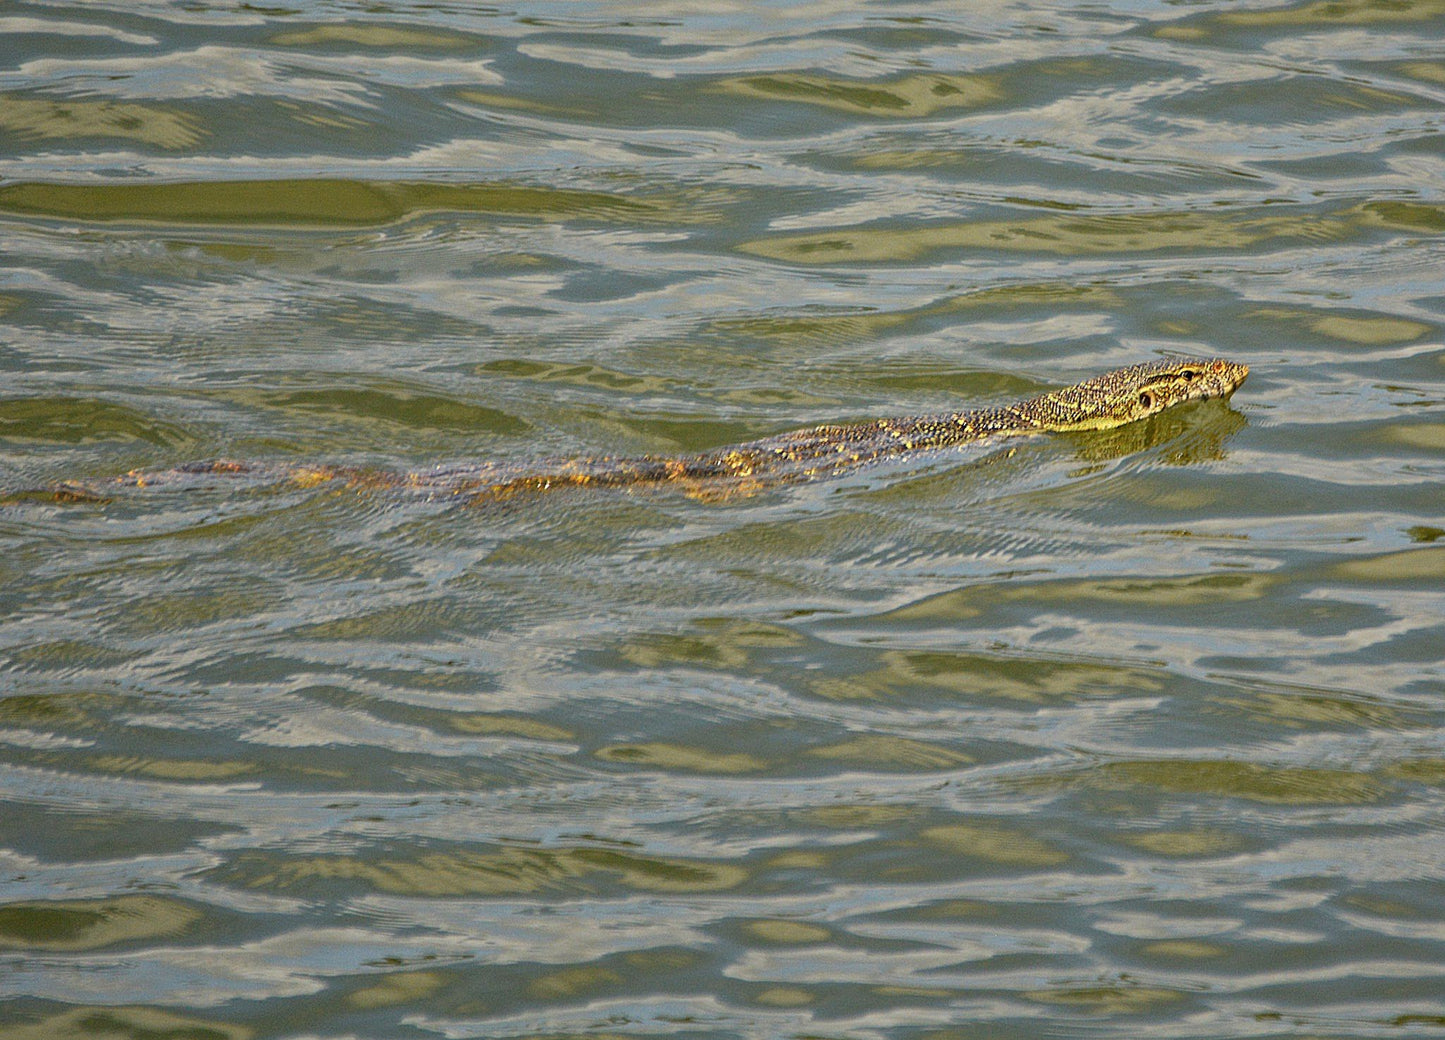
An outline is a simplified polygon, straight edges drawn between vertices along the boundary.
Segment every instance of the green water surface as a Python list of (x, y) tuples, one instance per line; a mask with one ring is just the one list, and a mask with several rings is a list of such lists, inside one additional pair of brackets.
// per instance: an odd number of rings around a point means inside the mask
[[(14, 0), (0, 5), (0, 867), (0, 1040), (648, 1037), (939, 1040), (1084, 1037), (1437, 1037), (1445, 1026), (1445, 5), (1436, 0), (1042, 2), (422, 3)], [(213, 459), (402, 470), (575, 455), (696, 452), (809, 424), (998, 404), (1169, 352), (1228, 357), (1252, 366), (1242, 390), (1115, 431), (1021, 440), (722, 501), (671, 492), (565, 492), (472, 509), (408, 494), (219, 477), (131, 490), (107, 502), (57, 502), (25, 490)]]

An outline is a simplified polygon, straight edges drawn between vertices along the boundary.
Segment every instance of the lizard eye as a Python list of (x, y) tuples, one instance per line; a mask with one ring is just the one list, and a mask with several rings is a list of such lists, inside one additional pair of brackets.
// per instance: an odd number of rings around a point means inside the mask
[(1154, 404), (1154, 397), (1149, 391), (1144, 391), (1139, 394), (1139, 403), (1143, 408), (1148, 409), (1152, 408)]
[(1189, 382), (1195, 379), (1198, 374), (1196, 371), (1189, 369), (1185, 369), (1180, 373), (1185, 382)]

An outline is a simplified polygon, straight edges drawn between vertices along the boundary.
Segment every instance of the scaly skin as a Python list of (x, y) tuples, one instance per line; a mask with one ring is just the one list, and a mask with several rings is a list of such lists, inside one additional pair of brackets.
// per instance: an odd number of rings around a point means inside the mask
[[(1248, 366), (1221, 359), (1166, 359), (1116, 370), (1072, 386), (1002, 407), (837, 425), (824, 425), (690, 455), (607, 456), (544, 461), (530, 466), (470, 466), (400, 474), (337, 466), (256, 465), (229, 461), (201, 463), (161, 473), (131, 472), (111, 483), (137, 487), (173, 483), (192, 475), (239, 474), (276, 478), (307, 487), (336, 481), (360, 489), (411, 489), (481, 502), (569, 487), (624, 488), (651, 485), (674, 485), (694, 497), (717, 498), (752, 492), (766, 486), (828, 477), (880, 460), (909, 457), (986, 439), (1029, 434), (1109, 429), (1134, 422), (1186, 401), (1227, 397), (1246, 379)], [(96, 500), (106, 495), (67, 484), (52, 492), (57, 499)]]

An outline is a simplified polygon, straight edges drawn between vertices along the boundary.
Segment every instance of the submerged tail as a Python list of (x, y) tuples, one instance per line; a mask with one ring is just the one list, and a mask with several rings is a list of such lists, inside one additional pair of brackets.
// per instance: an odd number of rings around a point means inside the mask
[(260, 485), (291, 483), (312, 486), (342, 477), (342, 468), (253, 463), (223, 459), (185, 464), (168, 470), (135, 470), (97, 482), (67, 480), (44, 486), (0, 493), (0, 503), (35, 502), (51, 502), (65, 504), (103, 504), (113, 502), (132, 489), (157, 488), (184, 490), (215, 485), (216, 478), (241, 479)]

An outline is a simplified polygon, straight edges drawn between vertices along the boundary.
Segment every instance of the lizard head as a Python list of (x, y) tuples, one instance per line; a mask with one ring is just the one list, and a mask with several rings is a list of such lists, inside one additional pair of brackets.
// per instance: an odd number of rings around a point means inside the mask
[(1108, 429), (1146, 418), (1172, 406), (1189, 401), (1228, 396), (1243, 382), (1249, 372), (1246, 365), (1221, 359), (1172, 358), (1132, 366), (1106, 373), (1073, 386), (1032, 399), (1022, 408), (1030, 418), (1050, 430), (1077, 430)]

